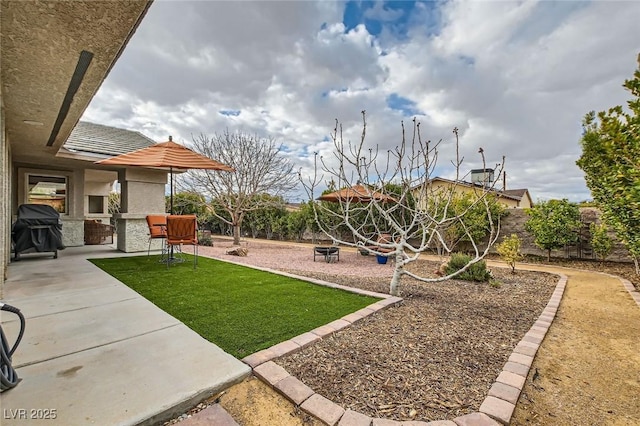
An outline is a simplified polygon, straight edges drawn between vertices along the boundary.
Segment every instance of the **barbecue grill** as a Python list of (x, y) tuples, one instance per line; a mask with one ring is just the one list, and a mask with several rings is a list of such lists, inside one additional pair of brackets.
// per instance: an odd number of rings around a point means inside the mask
[(66, 247), (62, 244), (62, 224), (59, 213), (52, 207), (47, 205), (29, 204), (24, 204), (19, 206), (16, 222), (12, 225), (12, 240), (15, 254), (14, 259), (19, 260), (20, 254), (31, 252), (53, 252), (53, 258), (57, 258), (57, 251)]

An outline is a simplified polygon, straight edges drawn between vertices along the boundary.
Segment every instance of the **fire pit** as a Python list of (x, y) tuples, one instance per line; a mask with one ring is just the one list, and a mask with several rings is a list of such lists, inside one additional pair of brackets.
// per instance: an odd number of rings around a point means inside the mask
[(333, 246), (314, 246), (314, 263), (317, 256), (322, 256), (327, 263), (332, 263), (339, 260), (339, 247)]

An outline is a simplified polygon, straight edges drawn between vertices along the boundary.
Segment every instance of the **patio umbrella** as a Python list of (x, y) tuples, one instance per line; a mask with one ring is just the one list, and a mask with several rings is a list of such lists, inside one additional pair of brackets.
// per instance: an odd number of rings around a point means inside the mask
[(366, 187), (361, 184), (356, 184), (356, 185), (323, 195), (316, 199), (321, 201), (336, 202), (345, 201), (363, 203), (368, 203), (374, 200), (385, 203), (386, 202), (395, 202), (396, 200), (390, 196)]
[(95, 162), (96, 164), (107, 165), (115, 165), (134, 166), (169, 169), (170, 175), (170, 213), (173, 214), (173, 171), (185, 171), (189, 169), (204, 169), (226, 171), (236, 171), (233, 168), (217, 161), (201, 155), (188, 148), (173, 142), (171, 135), (168, 142), (158, 143), (154, 145), (134, 151)]

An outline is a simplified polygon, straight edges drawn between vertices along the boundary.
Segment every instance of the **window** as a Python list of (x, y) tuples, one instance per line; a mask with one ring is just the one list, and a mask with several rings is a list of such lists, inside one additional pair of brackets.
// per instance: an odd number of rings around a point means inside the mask
[(28, 174), (28, 186), (27, 203), (32, 204), (43, 204), (51, 206), (57, 211), (62, 214), (67, 213), (67, 178), (63, 176), (40, 175)]

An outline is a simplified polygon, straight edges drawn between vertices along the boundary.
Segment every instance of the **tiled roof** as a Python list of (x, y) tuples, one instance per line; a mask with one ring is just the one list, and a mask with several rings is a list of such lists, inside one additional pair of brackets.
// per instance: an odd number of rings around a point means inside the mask
[[(500, 197), (505, 198), (511, 199), (516, 201), (520, 201), (524, 196), (528, 190), (526, 189), (522, 189), (506, 190), (506, 191), (495, 189), (490, 189), (489, 193), (490, 192)], [(456, 182), (456, 181), (444, 178), (439, 177), (435, 177), (430, 180), (433, 181), (441, 181), (453, 184), (469, 187), (475, 187), (482, 188), (482, 184), (473, 183), (460, 180)], [(414, 189), (422, 185), (423, 184), (418, 184)]]
[(138, 132), (87, 122), (80, 121), (76, 126), (63, 146), (66, 149), (70, 151), (77, 151), (114, 156), (126, 153), (153, 145), (154, 141)]
[(514, 189), (510, 190), (506, 190), (502, 191), (502, 193), (508, 195), (521, 198), (524, 197), (524, 196), (527, 191), (527, 189)]

